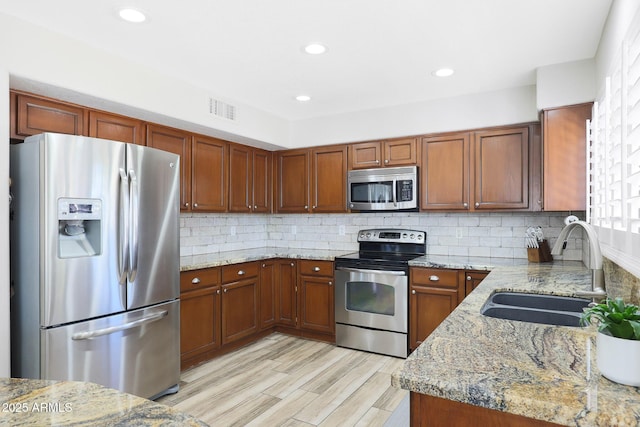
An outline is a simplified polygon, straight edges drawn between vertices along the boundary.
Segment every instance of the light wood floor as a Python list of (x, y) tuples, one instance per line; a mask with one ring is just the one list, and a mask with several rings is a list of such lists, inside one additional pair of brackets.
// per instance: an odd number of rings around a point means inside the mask
[(408, 393), (390, 386), (390, 374), (401, 366), (405, 360), (342, 348), (329, 344), (275, 333), (243, 348), (182, 372), (180, 392), (162, 398), (157, 401), (190, 414), (215, 427), (222, 426), (382, 426)]

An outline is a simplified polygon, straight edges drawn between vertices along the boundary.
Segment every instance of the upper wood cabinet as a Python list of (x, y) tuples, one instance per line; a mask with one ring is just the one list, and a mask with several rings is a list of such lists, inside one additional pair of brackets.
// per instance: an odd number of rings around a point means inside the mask
[(349, 169), (360, 169), (390, 166), (410, 166), (417, 165), (419, 160), (417, 138), (402, 138), (384, 141), (349, 144)]
[(192, 190), (191, 199), (192, 205), (191, 210), (195, 212), (227, 212), (228, 176), (228, 162), (227, 155), (229, 143), (215, 138), (194, 135), (192, 145), (192, 169), (191, 184)]
[(420, 173), (420, 198), (421, 208), (427, 210), (468, 210), (470, 201), (470, 133), (461, 133), (451, 135), (426, 137), (422, 139), (422, 157)]
[(230, 144), (229, 149), (229, 212), (250, 212), (263, 213), (271, 211), (271, 173), (272, 157), (270, 152), (263, 150), (237, 144)]
[(146, 138), (147, 146), (178, 154), (180, 158), (180, 211), (189, 211), (191, 208), (191, 135), (187, 132), (152, 124), (147, 125), (147, 134)]
[(475, 210), (510, 209), (529, 209), (529, 186), (530, 168), (529, 159), (531, 147), (528, 125), (520, 127), (504, 128), (474, 132), (474, 166), (475, 170), (473, 191), (474, 197), (474, 205)]
[(85, 109), (79, 106), (62, 102), (16, 92), (11, 92), (10, 101), (10, 108), (11, 130), (10, 135), (12, 139), (22, 140), (26, 137), (45, 132), (50, 132), (86, 136), (88, 115)]
[(123, 116), (92, 110), (89, 113), (89, 127), (88, 136), (93, 137), (141, 145), (145, 145), (145, 134), (144, 123), (139, 120)]
[(575, 105), (542, 110), (543, 148), (543, 210), (548, 211), (563, 211), (586, 210), (586, 121), (591, 119), (592, 103)]
[(315, 149), (290, 150), (278, 153), (276, 160), (277, 168), (277, 203), (276, 210), (281, 213), (294, 212), (300, 213), (307, 212), (346, 212), (346, 198), (347, 150), (346, 146), (328, 146)]

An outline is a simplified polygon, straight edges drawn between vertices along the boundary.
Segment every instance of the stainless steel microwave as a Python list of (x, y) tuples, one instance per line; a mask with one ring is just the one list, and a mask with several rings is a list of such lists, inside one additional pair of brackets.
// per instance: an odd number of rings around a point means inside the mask
[(347, 204), (350, 209), (368, 211), (418, 210), (418, 196), (418, 169), (415, 165), (411, 167), (394, 167), (370, 169), (354, 170), (348, 172), (347, 193)]

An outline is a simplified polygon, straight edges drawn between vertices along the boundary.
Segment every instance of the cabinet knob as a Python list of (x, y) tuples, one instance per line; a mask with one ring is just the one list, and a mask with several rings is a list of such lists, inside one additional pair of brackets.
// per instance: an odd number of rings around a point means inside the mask
[(415, 289), (410, 292), (414, 295), (416, 294), (416, 290)]
[(316, 209), (316, 205), (314, 205), (313, 204), (312, 209)]
[(466, 279), (467, 281), (471, 281), (472, 280), (471, 276), (467, 276)]
[(227, 291), (229, 290), (225, 288), (223, 291), (225, 293), (229, 292)]
[(190, 204), (187, 202), (183, 205), (188, 208)]
[(194, 203), (194, 207), (197, 208), (198, 206), (198, 204), (196, 203)]
[(290, 264), (291, 267), (294, 267), (294, 263), (292, 261)]
[(305, 204), (304, 209), (308, 209), (308, 205), (306, 205)]
[(319, 272), (320, 271), (320, 267), (317, 267), (317, 266), (313, 268), (314, 273), (315, 272)]
[(262, 267), (265, 268), (266, 266), (265, 262), (264, 264), (263, 262)]
[(464, 208), (468, 208), (468, 203), (466, 202), (464, 202), (463, 205)]
[(429, 279), (431, 281), (436, 282), (440, 280), (439, 276), (435, 275), (431, 275)]
[(474, 206), (477, 208), (481, 205), (480, 204), (479, 202), (476, 202)]
[(215, 292), (219, 295), (221, 293), (219, 289)]
[(328, 283), (329, 286), (333, 285), (333, 283), (334, 282), (330, 281)]
[(380, 161), (376, 159), (375, 163), (378, 164), (380, 163)]
[(254, 209), (258, 209), (258, 206), (256, 205), (254, 205)]
[(387, 164), (389, 163), (389, 160), (387, 159), (385, 159), (384, 163)]
[(251, 210), (251, 206), (249, 205), (246, 206), (248, 210)]
[(196, 277), (192, 279), (191, 283), (194, 284), (198, 284), (202, 281), (197, 277)]
[(243, 270), (239, 270), (237, 274), (241, 276), (244, 275), (245, 275), (245, 271)]

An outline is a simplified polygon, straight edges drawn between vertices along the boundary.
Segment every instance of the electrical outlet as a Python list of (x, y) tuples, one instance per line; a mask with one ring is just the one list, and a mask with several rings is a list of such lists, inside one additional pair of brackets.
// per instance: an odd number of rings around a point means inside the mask
[(338, 233), (340, 236), (344, 236), (346, 234), (346, 230), (344, 225), (339, 225), (338, 229)]
[(463, 229), (461, 228), (456, 228), (456, 236), (458, 239), (462, 239), (463, 237)]

